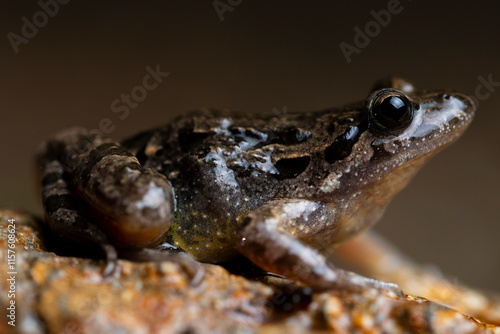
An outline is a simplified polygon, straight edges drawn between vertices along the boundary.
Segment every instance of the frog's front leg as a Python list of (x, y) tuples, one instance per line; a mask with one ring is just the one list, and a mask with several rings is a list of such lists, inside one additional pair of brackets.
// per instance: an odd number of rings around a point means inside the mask
[(172, 189), (164, 176), (151, 169), (142, 167), (134, 155), (117, 143), (109, 139), (93, 134), (88, 134), (83, 128), (74, 128), (62, 132), (43, 144), (38, 155), (38, 162), (41, 168), (42, 198), (48, 226), (53, 233), (64, 239), (102, 250), (108, 261), (105, 273), (111, 273), (117, 257), (138, 261), (173, 261), (179, 263), (196, 284), (204, 272), (196, 262), (186, 254), (173, 254), (164, 249), (146, 249), (142, 247), (155, 246), (168, 230), (173, 216), (174, 205)]
[(337, 268), (331, 264), (328, 258), (303, 241), (322, 233), (322, 227), (318, 225), (320, 218), (326, 210), (332, 210), (329, 204), (297, 199), (276, 199), (262, 205), (247, 215), (241, 227), (238, 238), (239, 242), (237, 246), (240, 252), (263, 269), (294, 279), (298, 279), (316, 290), (339, 289), (351, 289), (374, 288), (382, 290), (387, 290), (402, 296), (401, 289), (395, 284), (380, 281), (364, 277), (348, 271)]

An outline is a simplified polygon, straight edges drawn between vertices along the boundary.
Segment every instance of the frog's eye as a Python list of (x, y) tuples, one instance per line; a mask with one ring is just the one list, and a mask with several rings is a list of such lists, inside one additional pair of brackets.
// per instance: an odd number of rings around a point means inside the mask
[(397, 135), (406, 129), (412, 122), (414, 113), (413, 104), (404, 93), (394, 89), (387, 89), (376, 92), (369, 101), (369, 124), (371, 128), (388, 135)]

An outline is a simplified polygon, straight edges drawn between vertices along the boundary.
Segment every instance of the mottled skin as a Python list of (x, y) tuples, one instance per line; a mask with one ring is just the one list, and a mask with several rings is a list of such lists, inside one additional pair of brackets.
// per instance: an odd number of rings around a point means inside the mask
[[(184, 250), (199, 261), (216, 263), (231, 260), (241, 253), (263, 269), (303, 281), (318, 289), (371, 285), (380, 288), (398, 289), (392, 286), (341, 270), (329, 263), (328, 252), (343, 241), (376, 222), (393, 196), (406, 185), (410, 178), (429, 157), (456, 139), (470, 123), (474, 110), (472, 102), (466, 96), (450, 91), (416, 91), (410, 83), (400, 79), (386, 79), (376, 83), (368, 99), (340, 108), (314, 112), (251, 114), (225, 110), (202, 110), (180, 116), (164, 126), (140, 134), (119, 144), (97, 135), (90, 135), (78, 128), (62, 132), (44, 144), (39, 155), (44, 187), (43, 197), (49, 224), (60, 236), (74, 238), (80, 232), (95, 240), (86, 244), (103, 248), (109, 260), (113, 260), (109, 248), (136, 250), (145, 247), (167, 250)], [(408, 121), (399, 120), (390, 127), (382, 127), (374, 107), (393, 95), (406, 102)], [(53, 214), (63, 206), (56, 203), (64, 197), (66, 202), (75, 201), (70, 211), (85, 218), (89, 227), (75, 229), (75, 218), (68, 219)], [(65, 189), (55, 201), (48, 189), (57, 185)], [(60, 169), (58, 177), (53, 176), (54, 164)]]

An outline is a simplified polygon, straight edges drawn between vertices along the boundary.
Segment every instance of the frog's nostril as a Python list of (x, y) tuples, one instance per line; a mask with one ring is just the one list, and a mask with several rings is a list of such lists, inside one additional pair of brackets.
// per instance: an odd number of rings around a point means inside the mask
[(464, 111), (472, 114), (473, 113), (475, 112), (477, 106), (473, 99), (473, 98), (470, 97), (464, 94), (456, 93), (454, 96), (462, 101), (465, 105)]

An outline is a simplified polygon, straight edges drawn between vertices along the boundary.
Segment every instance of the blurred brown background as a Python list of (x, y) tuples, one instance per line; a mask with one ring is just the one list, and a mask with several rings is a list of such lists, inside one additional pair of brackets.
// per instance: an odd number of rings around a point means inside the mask
[[(0, 13), (2, 38), (0, 58), (1, 135), (0, 204), (18, 206), (40, 213), (35, 190), (33, 156), (40, 141), (63, 128), (78, 124), (93, 130), (104, 117), (110, 119), (115, 127), (110, 136), (119, 139), (167, 121), (175, 114), (203, 106), (228, 107), (251, 111), (269, 111), (273, 109), (310, 110), (342, 105), (365, 97), (374, 80), (390, 75), (404, 76), (422, 88), (452, 88), (473, 96), (481, 76), (500, 83), (500, 54), (498, 8), (494, 2), (404, 1), (397, 7), (402, 12), (392, 15), (390, 20), (348, 64), (339, 46), (342, 41), (353, 45), (356, 25), (361, 28), (374, 19), (370, 12), (387, 9), (388, 1), (353, 2), (338, 4), (332, 2), (250, 1), (189, 1), (73, 1), (59, 6), (58, 13), (44, 21), (41, 6), (36, 1), (2, 2)], [(483, 88), (480, 93), (490, 95), (481, 100), (476, 120), (461, 140), (432, 160), (393, 202), (377, 228), (418, 261), (436, 265), (451, 276), (478, 287), (500, 290), (500, 148), (500, 112), (500, 87), (492, 87), (490, 93)], [(122, 120), (111, 109), (112, 102), (142, 83), (147, 66), (154, 67), (171, 74)], [(15, 34), (22, 37), (23, 17), (33, 23), (34, 16), (40, 26), (36, 35), (19, 44), (17, 54), (9, 38)], [(213, 5), (228, 6), (220, 17)]]

